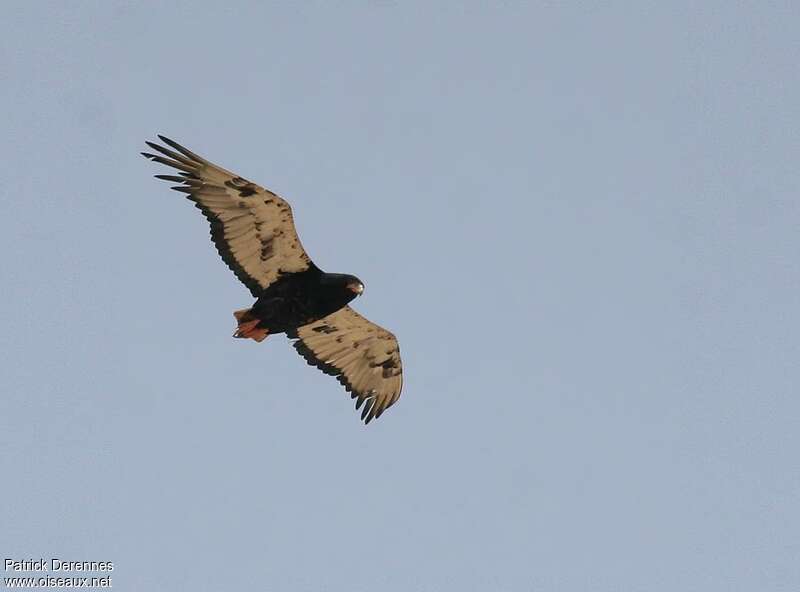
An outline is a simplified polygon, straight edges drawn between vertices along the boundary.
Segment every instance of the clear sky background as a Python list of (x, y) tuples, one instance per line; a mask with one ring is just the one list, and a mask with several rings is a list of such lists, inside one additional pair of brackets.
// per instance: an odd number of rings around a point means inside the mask
[[(599, 6), (580, 3), (241, 3), (13, 2), (5, 6), (0, 32), (2, 259), (0, 463), (0, 555), (113, 561), (115, 591), (454, 591), (792, 591), (800, 590), (800, 165), (800, 10), (795, 2), (615, 3)], [(232, 339), (233, 310), (251, 305), (251, 296), (218, 259), (199, 211), (151, 175), (166, 172), (137, 154), (159, 132), (290, 199), (303, 243), (322, 269), (357, 274), (367, 285), (355, 308), (399, 335), (406, 376), (403, 398), (379, 420), (365, 428), (338, 383), (305, 364), (282, 335), (259, 344)]]

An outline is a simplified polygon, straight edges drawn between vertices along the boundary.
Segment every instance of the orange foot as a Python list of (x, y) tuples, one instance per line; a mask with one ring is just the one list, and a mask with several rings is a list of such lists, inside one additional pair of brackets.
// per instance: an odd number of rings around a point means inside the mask
[(238, 326), (237, 331), (232, 335), (236, 338), (251, 338), (258, 342), (263, 341), (268, 335), (268, 330), (263, 328), (256, 328), (260, 321), (258, 319), (242, 322)]

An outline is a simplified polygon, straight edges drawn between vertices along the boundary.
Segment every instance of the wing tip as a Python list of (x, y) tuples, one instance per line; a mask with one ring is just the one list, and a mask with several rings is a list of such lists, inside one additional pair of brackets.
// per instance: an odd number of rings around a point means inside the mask
[(172, 148), (176, 150), (185, 156), (200, 163), (206, 162), (203, 158), (186, 148), (177, 142), (161, 134), (156, 134), (159, 139), (166, 144)]
[(342, 369), (325, 362), (316, 356), (312, 350), (304, 343), (295, 330), (287, 333), (288, 337), (295, 340), (292, 345), (305, 361), (309, 365), (317, 368), (326, 374), (335, 377), (344, 388), (346, 392), (350, 393), (351, 399), (356, 399), (354, 408), (358, 411), (363, 407), (360, 419), (367, 425), (374, 419), (379, 418), (385, 411), (396, 403), (400, 397), (400, 392), (392, 392), (380, 398), (374, 389), (366, 392), (358, 392), (347, 378)]

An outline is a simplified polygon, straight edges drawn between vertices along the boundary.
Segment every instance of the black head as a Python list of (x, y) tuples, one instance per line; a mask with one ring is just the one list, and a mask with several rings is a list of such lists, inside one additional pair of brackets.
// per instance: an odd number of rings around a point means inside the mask
[(322, 285), (333, 289), (340, 294), (347, 303), (364, 292), (364, 285), (362, 281), (355, 276), (347, 274), (337, 274), (327, 273), (322, 276), (321, 281)]
[(346, 289), (354, 294), (354, 297), (359, 296), (363, 294), (365, 288), (363, 282), (355, 276), (349, 275), (350, 276), (345, 276), (349, 279), (345, 285)]

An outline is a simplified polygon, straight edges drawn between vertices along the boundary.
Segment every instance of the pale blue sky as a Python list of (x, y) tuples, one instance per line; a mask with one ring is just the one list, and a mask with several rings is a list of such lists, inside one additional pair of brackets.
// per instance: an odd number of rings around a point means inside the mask
[[(800, 35), (797, 3), (487, 3), (211, 3), (12, 3), (6, 7), (0, 30), (3, 201), (0, 444), (0, 555), (114, 561), (114, 590), (425, 592), (514, 591), (792, 591), (800, 590), (800, 307)], [(233, 310), (250, 305), (252, 298), (218, 259), (199, 211), (150, 175), (163, 172), (137, 154), (159, 132), (290, 199), (304, 245), (321, 268), (358, 275), (368, 286), (355, 308), (398, 334), (407, 374), (400, 403), (365, 429), (338, 383), (306, 365), (281, 336), (259, 345), (232, 339)]]

